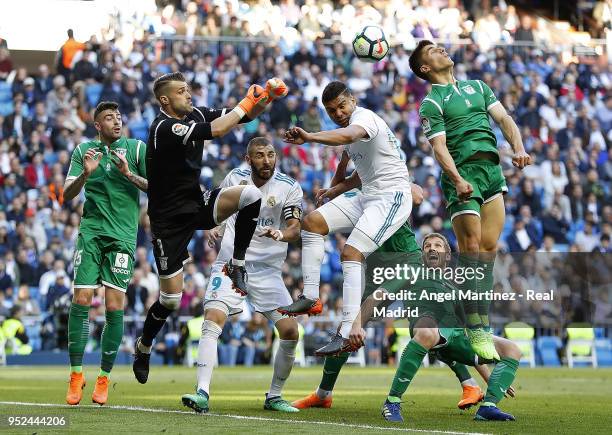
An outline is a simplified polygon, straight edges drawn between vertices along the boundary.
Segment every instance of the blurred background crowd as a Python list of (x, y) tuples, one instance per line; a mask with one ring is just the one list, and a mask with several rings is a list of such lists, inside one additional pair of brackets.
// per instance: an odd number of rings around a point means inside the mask
[[(559, 34), (553, 22), (500, 1), (300, 1), (142, 1), (131, 2), (133, 12), (113, 15), (109, 28), (83, 42), (69, 37), (58, 52), (56, 63), (28, 69), (14, 62), (4, 40), (0, 42), (0, 317), (33, 316), (31, 339), (34, 349), (66, 348), (66, 321), (71, 292), (72, 259), (84, 196), (65, 202), (61, 192), (73, 147), (96, 136), (92, 123), (93, 108), (101, 100), (118, 101), (124, 121), (125, 135), (146, 141), (148, 127), (158, 110), (150, 89), (157, 75), (180, 70), (191, 83), (195, 106), (234, 107), (252, 82), (261, 84), (272, 75), (283, 78), (291, 90), (287, 98), (275, 102), (260, 118), (209, 144), (202, 159), (201, 184), (206, 190), (218, 185), (230, 170), (244, 165), (244, 145), (254, 136), (267, 136), (277, 147), (277, 169), (298, 180), (304, 190), (304, 213), (314, 210), (314, 191), (329, 184), (339, 160), (339, 151), (315, 144), (293, 147), (283, 144), (280, 133), (296, 124), (311, 132), (334, 127), (319, 101), (322, 90), (330, 80), (345, 80), (361, 105), (381, 114), (401, 142), (411, 176), (424, 189), (424, 201), (412, 212), (417, 239), (434, 230), (443, 233), (455, 244), (439, 185), (440, 169), (420, 128), (418, 107), (429, 88), (408, 69), (410, 50), (421, 37), (443, 42), (454, 60), (456, 79), (481, 79), (489, 85), (517, 123), (534, 164), (520, 172), (511, 164), (511, 148), (494, 125), (509, 190), (505, 198), (507, 218), (499, 246), (500, 252), (611, 252), (612, 216), (612, 66), (600, 56), (582, 57), (560, 50)], [(138, 319), (158, 296), (159, 287), (152, 255), (151, 235), (143, 193), (135, 273), (127, 293), (126, 313)], [(305, 321), (306, 334), (322, 336), (339, 314), (342, 274), (339, 254), (347, 238), (338, 234), (328, 238), (322, 273), (322, 294), (327, 307), (327, 322)], [(205, 233), (199, 230), (189, 246), (194, 261), (187, 266), (180, 316), (196, 315), (216, 252), (205, 247)], [(247, 310), (237, 322), (228, 322), (223, 343), (239, 343), (241, 361), (258, 361), (273, 335), (263, 319)], [(381, 25), (394, 45), (387, 59), (375, 65), (355, 60), (349, 44), (356, 31), (367, 22)], [(587, 24), (590, 36), (603, 39), (610, 31), (612, 12), (610, 0), (595, 2), (577, 25)], [(302, 287), (299, 246), (291, 246), (284, 269), (285, 285), (295, 297)], [(92, 318), (103, 315), (102, 293), (95, 296)], [(181, 323), (170, 324), (167, 333), (181, 343)], [(605, 294), (600, 315), (609, 323), (612, 309)], [(381, 348), (390, 347), (388, 332), (374, 338)], [(128, 337), (136, 333), (137, 321), (125, 330)], [(520, 284), (511, 280), (505, 284), (508, 291)]]

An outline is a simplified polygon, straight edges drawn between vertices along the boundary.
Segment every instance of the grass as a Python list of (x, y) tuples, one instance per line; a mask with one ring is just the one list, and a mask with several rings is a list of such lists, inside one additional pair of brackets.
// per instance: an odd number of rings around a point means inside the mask
[[(394, 373), (392, 368), (369, 368), (345, 367), (335, 388), (333, 408), (304, 410), (295, 414), (281, 414), (263, 410), (264, 395), (270, 383), (271, 367), (241, 368), (219, 368), (214, 373), (211, 395), (211, 414), (196, 415), (180, 404), (180, 395), (194, 391), (195, 369), (180, 367), (154, 367), (147, 385), (140, 385), (134, 379), (129, 366), (119, 366), (113, 371), (109, 401), (105, 407), (91, 406), (90, 398), (98, 368), (85, 366), (87, 384), (81, 407), (63, 406), (67, 380), (67, 367), (4, 367), (0, 369), (0, 432), (6, 430), (7, 415), (68, 416), (70, 433), (236, 433), (240, 431), (284, 433), (374, 433), (418, 430), (429, 432), (443, 431), (505, 434), (520, 433), (610, 433), (612, 425), (612, 369), (521, 369), (514, 385), (517, 390), (517, 399), (503, 400), (501, 408), (515, 415), (517, 422), (473, 422), (474, 409), (462, 412), (455, 407), (461, 391), (453, 374), (446, 368), (421, 369), (404, 398), (403, 411), (405, 423), (398, 425), (385, 422), (379, 414)], [(285, 386), (284, 397), (290, 401), (314, 391), (320, 379), (321, 367), (296, 368)], [(22, 430), (22, 433), (65, 433), (66, 429), (39, 428)], [(57, 404), (49, 407), (9, 404), (5, 402), (19, 402)], [(119, 409), (112, 406), (138, 407), (147, 409)], [(167, 412), (153, 412), (148, 409), (162, 410)]]

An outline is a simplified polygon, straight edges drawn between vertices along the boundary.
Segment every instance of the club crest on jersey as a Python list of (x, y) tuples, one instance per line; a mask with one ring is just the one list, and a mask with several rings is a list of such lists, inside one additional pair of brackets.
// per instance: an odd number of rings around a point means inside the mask
[(426, 118), (422, 118), (421, 123), (423, 133), (427, 133), (432, 130), (431, 129), (430, 123), (428, 119)]
[(205, 191), (203, 194), (203, 198), (205, 206), (206, 205), (208, 205), (212, 191)]
[(119, 154), (125, 157), (127, 153), (127, 149), (123, 148), (117, 148), (115, 151)]
[(179, 123), (175, 123), (172, 127), (172, 132), (178, 136), (184, 136), (187, 132), (189, 129), (189, 127), (185, 125)]
[(475, 90), (471, 85), (467, 85), (467, 86), (462, 87), (462, 90), (466, 92), (468, 95), (475, 94), (476, 91)]
[(267, 205), (270, 207), (274, 207), (276, 204), (276, 200), (274, 196), (269, 196), (267, 200)]

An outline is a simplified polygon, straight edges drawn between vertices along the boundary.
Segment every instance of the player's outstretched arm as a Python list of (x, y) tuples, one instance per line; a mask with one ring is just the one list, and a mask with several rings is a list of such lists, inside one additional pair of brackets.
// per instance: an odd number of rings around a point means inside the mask
[(531, 156), (525, 151), (520, 131), (513, 119), (507, 112), (505, 108), (501, 104), (497, 104), (489, 108), (489, 112), (494, 121), (498, 124), (505, 138), (512, 147), (514, 154), (512, 160), (514, 165), (520, 169), (531, 164)]
[(433, 137), (429, 140), (434, 152), (434, 156), (442, 168), (442, 169), (449, 177), (456, 188), (458, 196), (462, 200), (468, 200), (473, 191), (473, 188), (469, 182), (462, 178), (457, 169), (453, 159), (448, 150), (446, 143), (446, 136), (444, 134)]
[(285, 136), (284, 141), (287, 143), (300, 145), (306, 142), (312, 142), (319, 143), (330, 146), (337, 146), (346, 145), (369, 137), (365, 129), (358, 125), (350, 125), (347, 127), (333, 130), (316, 132), (317, 133), (309, 133), (299, 127), (295, 127), (285, 132)]
[[(89, 149), (81, 159), (76, 155), (77, 151), (80, 152), (80, 149), (75, 149), (67, 177), (64, 186), (64, 191), (63, 196), (66, 201), (69, 201), (76, 197), (80, 192), (91, 173), (95, 171), (99, 165), (101, 154), (93, 149)], [(79, 172), (81, 173), (77, 176), (75, 175)]]

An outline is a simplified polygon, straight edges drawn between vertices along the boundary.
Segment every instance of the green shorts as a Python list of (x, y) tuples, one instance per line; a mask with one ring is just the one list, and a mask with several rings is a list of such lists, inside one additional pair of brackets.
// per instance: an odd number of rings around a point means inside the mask
[(441, 187), (447, 203), (448, 212), (451, 217), (451, 221), (457, 216), (463, 214), (475, 214), (480, 216), (480, 210), (483, 204), (491, 201), (508, 190), (501, 166), (489, 160), (484, 159), (482, 160), (474, 160), (468, 161), (462, 164), (457, 168), (460, 175), (473, 186), (473, 192), (470, 199), (466, 201), (460, 201), (457, 195), (455, 186), (447, 175), (443, 174), (441, 178)]
[(438, 359), (449, 365), (455, 362), (461, 363), (466, 365), (473, 366), (480, 364), (478, 357), (473, 350), (463, 328), (439, 328), (439, 333), (445, 342), (432, 348), (430, 352)]
[(74, 256), (74, 288), (96, 288), (102, 285), (125, 292), (132, 277), (135, 248), (135, 244), (103, 236), (79, 233)]

